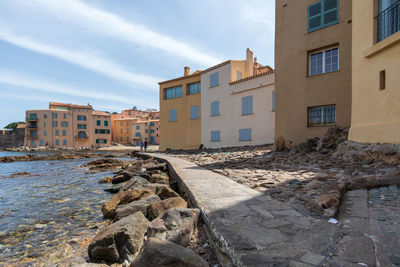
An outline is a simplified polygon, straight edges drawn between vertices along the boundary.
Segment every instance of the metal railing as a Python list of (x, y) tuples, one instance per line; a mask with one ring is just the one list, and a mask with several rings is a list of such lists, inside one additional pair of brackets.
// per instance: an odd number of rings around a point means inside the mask
[(377, 29), (377, 43), (397, 32), (400, 31), (400, 0), (399, 0), (384, 10), (379, 13), (376, 17)]

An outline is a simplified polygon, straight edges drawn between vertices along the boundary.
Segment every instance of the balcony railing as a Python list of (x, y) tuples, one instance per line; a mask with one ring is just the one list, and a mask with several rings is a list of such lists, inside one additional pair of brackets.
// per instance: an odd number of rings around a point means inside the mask
[(86, 134), (86, 136), (82, 136), (76, 135), (75, 138), (79, 140), (86, 140), (89, 138)]
[(379, 13), (376, 17), (377, 29), (377, 43), (397, 32), (400, 31), (400, 0), (399, 0), (384, 10)]

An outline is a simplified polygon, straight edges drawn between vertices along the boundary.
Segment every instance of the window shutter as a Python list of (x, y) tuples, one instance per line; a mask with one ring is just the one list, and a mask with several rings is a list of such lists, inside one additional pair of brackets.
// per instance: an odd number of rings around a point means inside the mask
[(169, 115), (171, 123), (172, 122), (176, 121), (176, 111), (177, 110), (173, 109), (171, 111), (170, 109), (170, 114)]
[(244, 115), (251, 114), (253, 111), (252, 104), (252, 100), (253, 100), (252, 96), (247, 96), (242, 98), (242, 115)]
[(239, 141), (251, 141), (251, 129), (240, 129), (239, 132)]
[(275, 90), (273, 90), (272, 93), (272, 111), (275, 111)]
[(338, 0), (323, 0), (324, 2), (324, 6), (323, 4), (324, 9), (323, 11), (324, 17), (323, 25), (329, 24), (338, 22)]
[(321, 2), (318, 2), (308, 7), (308, 30), (309, 32), (319, 28), (322, 26), (322, 6)]
[(214, 73), (210, 75), (210, 87), (213, 87), (218, 85), (219, 83), (219, 77), (218, 72), (216, 73)]
[(219, 115), (219, 101), (215, 101), (211, 103), (211, 116), (215, 116)]

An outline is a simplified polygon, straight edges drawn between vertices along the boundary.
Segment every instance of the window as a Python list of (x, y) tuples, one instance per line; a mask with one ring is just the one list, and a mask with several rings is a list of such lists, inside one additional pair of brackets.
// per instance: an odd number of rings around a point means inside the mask
[(81, 112), (81, 109), (78, 109), (78, 112)]
[(63, 116), (64, 119), (66, 119), (66, 115), (68, 114), (64, 113)]
[(154, 133), (155, 132), (154, 129), (151, 129), (151, 133)]
[(121, 135), (123, 133), (123, 129), (121, 127), (120, 131)]
[(36, 138), (37, 136), (37, 132), (36, 131), (32, 131), (31, 136), (32, 137)]
[(43, 122), (43, 127), (46, 127), (46, 122)]
[(242, 73), (240, 71), (236, 71), (236, 80), (238, 80), (242, 79)]
[(177, 119), (177, 111), (175, 109), (171, 109), (173, 110), (170, 110), (169, 115), (169, 121), (171, 122), (175, 122)]
[(380, 71), (380, 90), (384, 90), (386, 87), (386, 75), (385, 70), (381, 70), (383, 71)]
[(239, 141), (251, 141), (251, 129), (249, 128), (247, 129), (240, 129), (239, 132)]
[(52, 118), (57, 118), (57, 113), (56, 112), (52, 112)]
[(97, 129), (95, 129), (95, 134), (98, 134), (99, 132), (99, 130)]
[(214, 87), (219, 85), (219, 76), (218, 72), (211, 74), (210, 77), (210, 87)]
[(338, 11), (338, 0), (322, 0), (309, 6), (308, 7), (308, 32), (312, 32), (321, 29), (338, 23), (339, 16)]
[(85, 124), (78, 124), (77, 127), (79, 129), (87, 129), (87, 125)]
[(108, 120), (104, 121), (104, 126), (108, 126), (108, 121), (106, 121)]
[(82, 131), (78, 132), (78, 138), (81, 139), (86, 139), (87, 137), (86, 133)]
[(129, 142), (129, 137), (126, 137), (126, 141)]
[(43, 135), (46, 136), (47, 136), (47, 132), (48, 131), (44, 130)]
[(126, 133), (129, 133), (129, 128), (126, 128)]
[(198, 119), (199, 117), (199, 108), (196, 104), (196, 106), (191, 106), (190, 111), (190, 119)]
[(336, 71), (339, 69), (339, 50), (336, 46), (336, 48), (331, 48), (326, 50), (320, 51), (313, 53), (310, 54), (310, 59), (309, 57), (310, 63), (309, 62), (310, 67), (309, 74), (311, 76), (319, 74), (331, 72)]
[(275, 104), (276, 106), (275, 101), (275, 90), (273, 90), (272, 93), (272, 111), (275, 112)]
[(40, 140), (39, 142), (39, 146), (43, 146), (43, 140)]
[(126, 124), (126, 126), (129, 126), (129, 121), (127, 121)]
[(220, 140), (220, 131), (218, 130), (214, 130), (216, 131), (211, 131), (211, 142), (219, 142)]
[(96, 142), (97, 144), (101, 142), (100, 141), (99, 139), (96, 139)]
[(211, 116), (218, 116), (219, 114), (219, 101), (215, 101), (211, 103)]
[(120, 125), (123, 126), (123, 122), (121, 121)]
[(156, 123), (152, 122), (151, 121), (150, 126), (154, 126), (155, 124)]
[(146, 128), (145, 133), (148, 133), (148, 129), (147, 130)]
[(48, 118), (47, 117), (47, 114), (44, 114), (44, 119)]
[(63, 141), (63, 145), (67, 145), (67, 140), (64, 139)]
[(56, 139), (55, 142), (56, 145), (58, 146), (60, 144), (58, 139)]
[(37, 114), (36, 113), (33, 113), (29, 114), (29, 119), (32, 120), (36, 120), (37, 118)]
[(329, 105), (331, 106), (326, 106), (312, 107), (308, 108), (308, 126), (329, 125), (335, 124), (336, 122), (336, 106), (334, 105)]
[(140, 125), (136, 125), (136, 130), (139, 130), (140, 129)]
[(376, 16), (377, 24), (377, 43), (397, 32), (400, 31), (400, 1), (396, 0), (378, 0), (378, 15)]
[(86, 121), (87, 120), (87, 116), (85, 115), (78, 115), (77, 120), (80, 121)]
[(245, 96), (247, 97), (242, 97), (242, 115), (246, 115), (254, 113), (253, 112), (253, 97), (251, 96)]
[(199, 82), (197, 83), (193, 83), (188, 85), (188, 93), (189, 95), (196, 94), (200, 93), (201, 91), (201, 83)]
[(52, 123), (53, 127), (57, 127), (58, 126), (58, 122), (57, 121), (53, 121)]
[(66, 130), (62, 130), (62, 136), (66, 136)]
[(135, 135), (135, 137), (140, 137), (141, 135), (141, 133), (140, 132), (136, 132)]
[(100, 126), (101, 126), (101, 121), (99, 120), (97, 120), (97, 124), (95, 125)]
[(165, 93), (164, 98), (166, 99), (170, 99), (182, 97), (182, 86), (178, 86), (176, 87), (165, 89)]
[(55, 136), (59, 136), (59, 130), (57, 128), (55, 131)]
[(64, 121), (61, 122), (61, 127), (68, 127), (68, 122)]

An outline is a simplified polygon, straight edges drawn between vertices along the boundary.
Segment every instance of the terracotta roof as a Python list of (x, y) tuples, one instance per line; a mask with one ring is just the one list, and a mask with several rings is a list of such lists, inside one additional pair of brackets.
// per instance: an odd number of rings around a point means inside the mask
[(249, 80), (260, 77), (266, 75), (274, 73), (274, 72), (275, 71), (270, 68), (268, 71), (264, 72), (254, 75), (238, 80), (231, 82), (230, 81), (230, 85), (235, 84)]
[(231, 63), (231, 60), (228, 60), (219, 64), (209, 68), (205, 70), (200, 72), (200, 74), (203, 74), (210, 71), (220, 67), (228, 64)]
[(90, 104), (86, 105), (79, 105), (68, 103), (53, 102), (49, 102), (49, 106), (59, 106), (66, 107), (83, 108), (90, 108), (91, 110), (92, 106)]
[(164, 81), (158, 83), (159, 85), (171, 82), (182, 80), (189, 78), (196, 77), (194, 76), (199, 76), (202, 72), (198, 70), (193, 73), (189, 75), (176, 78), (170, 80)]
[(92, 115), (99, 115), (106, 116), (110, 116), (112, 115), (106, 112), (94, 110), (92, 113)]

